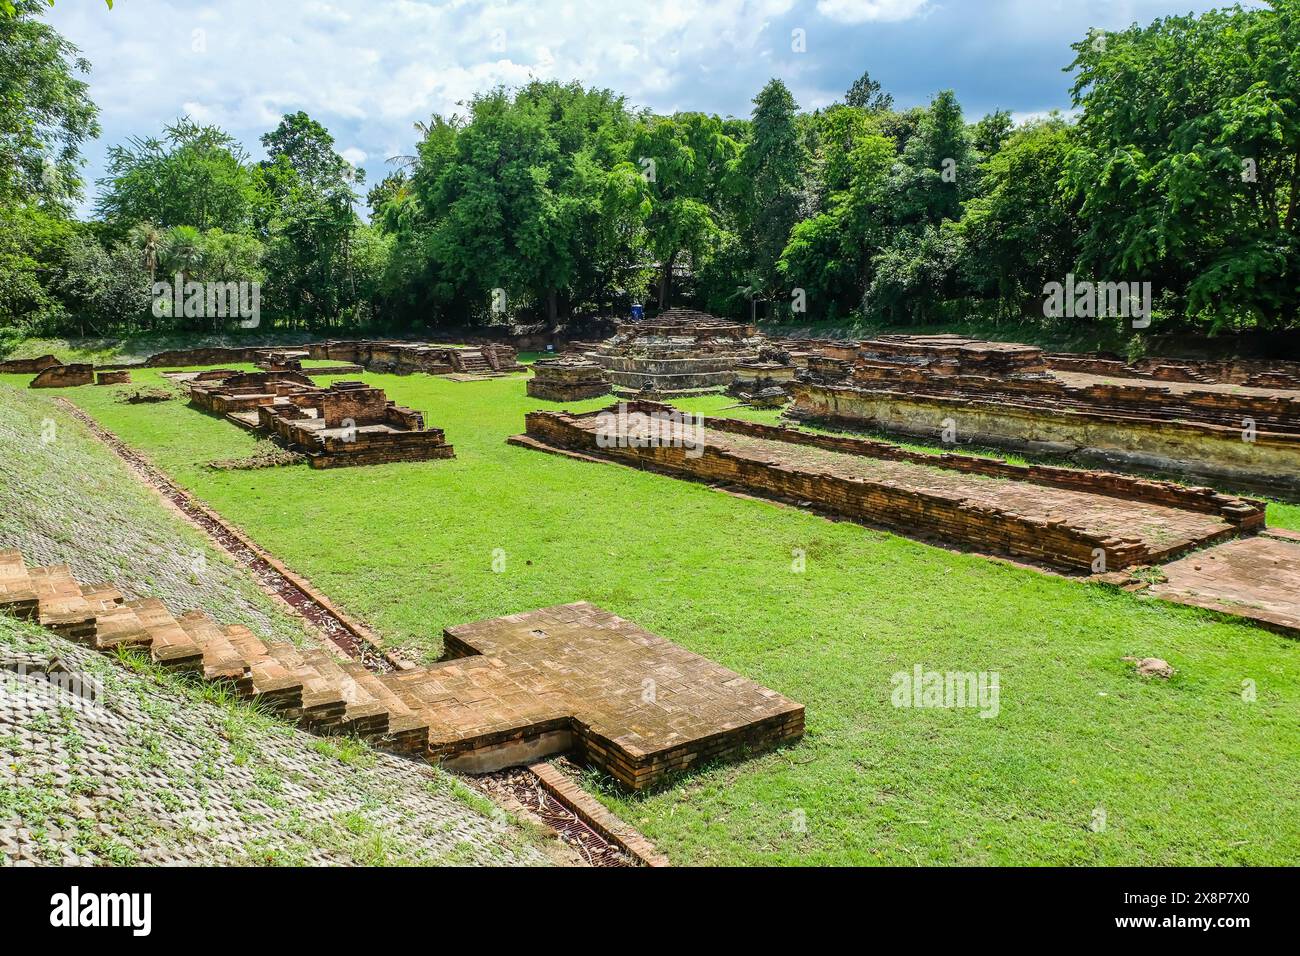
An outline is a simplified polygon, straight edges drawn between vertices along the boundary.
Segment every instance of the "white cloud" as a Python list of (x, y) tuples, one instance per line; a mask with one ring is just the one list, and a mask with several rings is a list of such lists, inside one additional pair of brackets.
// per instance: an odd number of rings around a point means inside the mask
[(355, 147), (349, 147), (339, 151), (342, 158), (355, 167), (361, 166), (366, 160), (368, 155), (366, 151)]
[(909, 19), (924, 11), (928, 4), (928, 0), (818, 0), (816, 7), (819, 13), (831, 20), (846, 24), (859, 24), (869, 22), (895, 22)]

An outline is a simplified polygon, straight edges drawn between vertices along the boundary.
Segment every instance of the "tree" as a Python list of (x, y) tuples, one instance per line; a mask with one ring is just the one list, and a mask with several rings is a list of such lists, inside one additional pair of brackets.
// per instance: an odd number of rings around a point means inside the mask
[(821, 176), (820, 212), (795, 225), (777, 266), (788, 286), (804, 288), (810, 315), (831, 317), (856, 310), (873, 277), (872, 261), (886, 241), (890, 174), (895, 161), (894, 142), (880, 131), (877, 117), (867, 118), (860, 110), (842, 107), (829, 109), (820, 119), (821, 132), (818, 165)]
[(845, 95), (845, 104), (852, 107), (863, 109), (873, 112), (887, 112), (893, 109), (894, 100), (892, 95), (883, 91), (880, 83), (871, 78), (869, 72), (864, 71), (862, 75), (852, 83)]
[(725, 173), (741, 152), (741, 144), (725, 132), (721, 119), (697, 113), (683, 113), (668, 117), (649, 117), (639, 126), (629, 155), (647, 180), (649, 208), (645, 221), (647, 246), (658, 267), (658, 302), (661, 309), (667, 308), (671, 299), (673, 270), (681, 255), (701, 260), (712, 245), (722, 241), (724, 232), (721, 216)]
[[(284, 116), (276, 129), (263, 135), (260, 140), (272, 162), (279, 157), (284, 157), (301, 183), (317, 188), (326, 189), (353, 179), (354, 172), (350, 164), (334, 151), (334, 139), (325, 127), (302, 111)], [(359, 181), (364, 179), (364, 171), (355, 177)]]
[(986, 115), (977, 123), (972, 131), (972, 143), (977, 152), (986, 157), (991, 156), (999, 151), (1013, 129), (1010, 112), (1003, 110), (997, 110)]
[(957, 266), (962, 256), (962, 236), (952, 225), (960, 218), (964, 201), (978, 193), (979, 175), (974, 150), (955, 95), (949, 90), (939, 93), (925, 112), (890, 174), (882, 209), (889, 236), (870, 264), (871, 280), (863, 299), (863, 310), (874, 317), (894, 321), (930, 321), (943, 316), (943, 302), (956, 295)]
[(799, 216), (806, 159), (795, 118), (797, 106), (787, 87), (778, 79), (772, 79), (754, 99), (750, 138), (735, 166), (745, 201), (741, 204), (743, 232), (751, 244), (752, 254), (747, 284), (754, 293), (765, 296), (774, 295), (780, 279), (776, 266)]
[(81, 194), (79, 147), (84, 140), (98, 136), (97, 108), (89, 98), (87, 85), (78, 75), (89, 72), (89, 64), (73, 45), (36, 17), (43, 5), (39, 0), (12, 0), (6, 16), (0, 16), (0, 205), (16, 202), (19, 197), (37, 201), (65, 204)]
[(409, 180), (405, 170), (399, 170), (386, 176), (368, 191), (366, 199), (372, 224), (382, 227), (386, 208), (392, 203), (401, 201), (405, 196), (409, 188)]
[(98, 181), (102, 191), (96, 204), (97, 211), (121, 236), (139, 222), (153, 222), (162, 227), (192, 226), (202, 231), (213, 227), (236, 232), (250, 227), (255, 198), (255, 183), (244, 150), (233, 137), (214, 126), (205, 126), (183, 117), (164, 129), (163, 138), (131, 138), (126, 144), (109, 147), (106, 177)]
[(963, 265), (964, 278), (978, 294), (1004, 302), (1012, 313), (1041, 315), (1043, 287), (1049, 281), (1064, 282), (1065, 274), (1073, 268), (1079, 250), (1078, 202), (1068, 195), (1061, 182), (1062, 170), (1073, 147), (1073, 129), (1059, 115), (1021, 127), (1007, 138), (1001, 148), (985, 163), (981, 194), (968, 202), (958, 228), (966, 241)]
[(1068, 183), (1080, 204), (1085, 225), (1081, 254), (1083, 267), (1107, 278), (1148, 281), (1174, 295), (1187, 312), (1218, 326), (1295, 325), (1300, 319), (1300, 57), (1300, 0), (1274, 0), (1268, 9), (1211, 11), (1199, 16), (1165, 17), (1149, 25), (1076, 42), (1074, 101), (1081, 110), (1078, 141), (1067, 162)]

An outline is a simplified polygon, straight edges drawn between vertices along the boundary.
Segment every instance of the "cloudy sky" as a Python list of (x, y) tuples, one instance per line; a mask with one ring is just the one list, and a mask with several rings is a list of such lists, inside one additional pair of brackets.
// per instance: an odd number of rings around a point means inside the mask
[(783, 77), (804, 109), (832, 103), (865, 68), (905, 106), (925, 103), (940, 89), (953, 87), (971, 118), (1000, 107), (1021, 115), (1069, 107), (1069, 45), (1093, 28), (1114, 29), (1166, 15), (1223, 6), (1206, 0), (605, 0), (330, 0), (118, 0), (110, 12), (101, 0), (58, 0), (48, 19), (92, 61), (91, 92), (101, 109), (103, 137), (86, 148), (89, 182), (101, 175), (107, 145), (154, 132), (181, 114), (223, 126), (260, 158), (258, 138), (286, 112), (303, 109), (330, 128), (342, 153), (376, 181), (388, 171), (387, 157), (413, 152), (415, 122), (450, 112), (477, 91), (539, 78), (574, 79), (624, 92), (633, 104), (662, 112), (694, 110), (747, 116), (753, 95), (771, 76)]

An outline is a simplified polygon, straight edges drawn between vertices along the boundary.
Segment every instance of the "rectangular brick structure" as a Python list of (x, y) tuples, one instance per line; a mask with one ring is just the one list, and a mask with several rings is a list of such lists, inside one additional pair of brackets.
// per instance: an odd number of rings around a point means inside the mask
[(579, 415), (536, 411), (527, 416), (527, 432), (513, 441), (569, 450), (711, 482), (722, 482), (772, 497), (811, 504), (848, 517), (923, 535), (932, 535), (989, 553), (1009, 554), (1068, 569), (1113, 571), (1135, 564), (1148, 564), (1264, 526), (1263, 503), (1208, 490), (1112, 474), (1043, 466), (1021, 466), (973, 456), (913, 452), (885, 442), (821, 435), (727, 419), (709, 419), (702, 431), (672, 446), (673, 435), (662, 435), (657, 447), (646, 442), (651, 415), (683, 414), (665, 405), (642, 401)]
[(441, 429), (426, 428), (422, 414), (388, 400), (384, 391), (358, 382), (336, 382), (327, 388), (314, 386), (309, 377), (293, 371), (279, 372), (237, 373), (218, 380), (195, 379), (187, 382), (192, 405), (223, 416), (242, 427), (274, 436), (287, 447), (305, 455), (311, 467), (318, 468), (451, 458), (455, 456)]
[(668, 774), (715, 760), (731, 759), (797, 740), (804, 731), (804, 708), (778, 694), (585, 601), (448, 628), (444, 633), (446, 655), (459, 658), (430, 668), (423, 674), (404, 673), (392, 680), (410, 685), (414, 697), (425, 700), (419, 713), (430, 722), (430, 750), (451, 769), (488, 770), (518, 762), (511, 754), (541, 739), (538, 754), (573, 749), (633, 790), (652, 786)]

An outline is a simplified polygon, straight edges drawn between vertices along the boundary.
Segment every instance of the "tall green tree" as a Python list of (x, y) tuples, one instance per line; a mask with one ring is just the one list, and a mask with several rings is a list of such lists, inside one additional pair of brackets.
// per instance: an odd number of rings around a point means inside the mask
[(301, 111), (284, 116), (276, 128), (261, 138), (269, 156), (257, 167), (262, 185), (267, 237), (263, 267), (267, 275), (266, 301), (270, 309), (287, 323), (317, 331), (373, 320), (375, 302), (362, 297), (352, 241), (361, 225), (355, 210), (354, 186), (364, 180), (364, 171), (356, 170), (334, 151), (334, 140), (324, 126)]
[(755, 296), (768, 297), (776, 294), (780, 279), (777, 263), (800, 216), (805, 169), (807, 162), (796, 118), (797, 104), (782, 80), (772, 79), (755, 98), (751, 124), (751, 136), (735, 166), (737, 186), (744, 196), (741, 228), (752, 249), (747, 284)]
[(162, 137), (131, 138), (126, 144), (109, 147), (106, 176), (99, 181), (100, 191), (95, 210), (121, 235), (140, 222), (153, 222), (163, 227), (190, 226), (203, 230), (218, 228), (236, 232), (250, 227), (256, 196), (255, 181), (242, 146), (234, 138), (217, 127), (196, 123), (185, 116), (165, 128)]
[(1300, 91), (1300, 0), (1273, 0), (1268, 9), (1211, 11), (1199, 16), (1171, 17), (1076, 43), (1074, 102), (1082, 110), (1077, 147), (1067, 158), (1068, 177), (1087, 226), (1082, 245), (1083, 266), (1107, 279), (1150, 281), (1214, 327), (1294, 325), (1300, 320)]
[(89, 98), (87, 83), (80, 77), (91, 68), (76, 47), (37, 17), (44, 5), (38, 0), (14, 0), (7, 16), (0, 17), (0, 203), (12, 203), (20, 199), (66, 204), (80, 195), (81, 186), (79, 149), (84, 140), (98, 136), (97, 108)]
[(1062, 184), (1062, 171), (1073, 147), (1073, 129), (1060, 115), (1023, 126), (1007, 137), (1000, 149), (985, 162), (980, 194), (968, 201), (958, 228), (965, 241), (962, 272), (975, 293), (1002, 305), (1005, 313), (1041, 316), (1043, 288), (1050, 281), (1063, 282), (1078, 258), (1080, 231), (1078, 202)]
[(722, 214), (727, 186), (724, 178), (741, 152), (741, 144), (725, 131), (723, 122), (719, 118), (698, 113), (683, 113), (668, 117), (646, 117), (635, 135), (630, 156), (645, 178), (648, 188), (649, 209), (645, 221), (647, 246), (658, 268), (658, 307), (667, 308), (671, 300), (673, 271), (682, 255), (700, 263), (725, 237), (727, 223)]
[(880, 83), (872, 78), (865, 70), (851, 85), (845, 95), (845, 105), (875, 112), (886, 112), (893, 110), (894, 100), (893, 95), (884, 91)]

